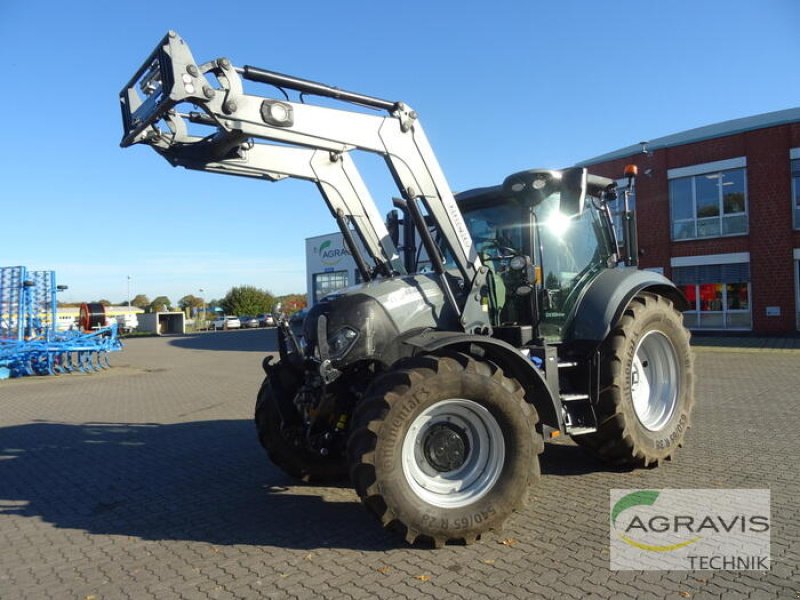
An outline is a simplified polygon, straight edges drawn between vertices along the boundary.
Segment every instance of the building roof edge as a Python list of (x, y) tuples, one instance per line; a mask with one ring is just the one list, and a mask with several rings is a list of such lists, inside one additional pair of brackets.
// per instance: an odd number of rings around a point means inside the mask
[[(729, 120), (688, 130), (654, 139), (646, 142), (647, 151), (651, 151), (713, 139), (750, 131), (772, 127), (800, 121), (800, 107), (796, 107), (742, 118)], [(576, 166), (587, 166), (636, 155), (643, 152), (643, 143), (638, 143), (576, 163)]]

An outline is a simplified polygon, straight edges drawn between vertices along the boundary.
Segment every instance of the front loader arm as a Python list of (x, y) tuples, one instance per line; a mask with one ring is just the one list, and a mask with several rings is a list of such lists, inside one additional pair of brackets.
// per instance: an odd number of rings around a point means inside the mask
[[(225, 58), (198, 65), (185, 42), (174, 31), (168, 34), (120, 93), (124, 126), (123, 147), (138, 143), (149, 144), (174, 165), (214, 172), (261, 177), (271, 180), (294, 177), (316, 181), (339, 224), (348, 220), (354, 225), (374, 263), (401, 273), (399, 259), (378, 211), (348, 153), (355, 149), (382, 155), (400, 191), (408, 201), (422, 200), (432, 221), (449, 247), (466, 284), (464, 305), (459, 308), (466, 331), (490, 331), (488, 320), (480, 305), (480, 292), (485, 282), (485, 271), (477, 256), (464, 221), (415, 112), (406, 106), (251, 67), (236, 68)], [(388, 117), (245, 94), (241, 78), (247, 79), (388, 111)], [(199, 136), (188, 133), (190, 125), (212, 127), (212, 135)], [(193, 104), (203, 112), (179, 113), (177, 106)]]
[[(234, 133), (231, 146), (223, 153), (216, 151), (223, 144), (219, 141), (206, 144), (206, 139), (198, 138), (175, 151), (175, 147), (155, 148), (173, 164), (190, 169), (277, 181), (288, 177), (315, 182), (332, 215), (340, 226), (349, 250), (356, 261), (363, 280), (368, 282), (376, 272), (388, 277), (395, 273), (405, 274), (405, 269), (384, 223), (378, 215), (375, 203), (348, 153), (339, 154), (320, 150), (270, 144), (256, 144)], [(364, 263), (359, 250), (354, 244), (347, 221), (353, 225), (374, 264), (370, 265)]]

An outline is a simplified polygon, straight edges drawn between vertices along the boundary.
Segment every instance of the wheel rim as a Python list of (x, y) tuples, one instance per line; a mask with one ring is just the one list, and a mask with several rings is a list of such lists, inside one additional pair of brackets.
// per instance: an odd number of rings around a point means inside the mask
[(402, 462), (404, 475), (412, 490), (421, 500), (438, 507), (453, 508), (469, 505), (484, 496), (495, 485), (504, 464), (505, 448), (502, 431), (495, 417), (484, 407), (474, 401), (463, 399), (447, 399), (434, 404), (421, 413), (412, 423), (404, 439), (402, 451)]
[(677, 404), (679, 381), (677, 355), (669, 338), (660, 331), (650, 331), (639, 340), (633, 360), (630, 385), (634, 412), (643, 426), (652, 431), (659, 431), (670, 420)]

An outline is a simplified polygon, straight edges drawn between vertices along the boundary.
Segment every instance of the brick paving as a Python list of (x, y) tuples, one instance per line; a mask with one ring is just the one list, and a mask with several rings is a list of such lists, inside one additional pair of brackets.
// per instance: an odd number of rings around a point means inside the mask
[[(617, 472), (604, 469), (570, 443), (548, 444), (542, 463), (544, 476), (528, 508), (513, 517), (504, 532), (486, 536), (480, 544), (434, 551), (409, 547), (383, 532), (348, 487), (319, 487), (297, 484), (269, 464), (256, 441), (251, 416), (264, 353), (276, 346), (270, 329), (168, 338), (134, 338), (112, 360), (115, 368), (99, 374), (0, 381), (0, 598), (29, 599), (56, 598), (92, 599), (365, 598), (800, 598), (800, 470), (797, 432), (800, 428), (800, 351), (734, 351), (707, 346), (697, 348), (698, 402), (687, 445), (675, 460), (658, 469)], [(608, 560), (608, 489), (665, 487), (770, 487), (772, 495), (772, 569), (768, 572), (612, 572)]]

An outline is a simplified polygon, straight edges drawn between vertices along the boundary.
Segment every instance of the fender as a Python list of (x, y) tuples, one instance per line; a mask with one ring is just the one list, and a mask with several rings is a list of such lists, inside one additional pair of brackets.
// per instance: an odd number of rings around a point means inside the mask
[(501, 367), (506, 374), (516, 379), (525, 388), (526, 400), (537, 409), (541, 423), (559, 430), (563, 430), (563, 418), (560, 398), (552, 393), (547, 385), (544, 371), (538, 368), (516, 348), (506, 342), (486, 336), (444, 331), (428, 330), (403, 340), (404, 344), (411, 346), (419, 353), (437, 354), (446, 349), (465, 353), (480, 358), (488, 358)]
[(587, 287), (571, 312), (564, 334), (565, 341), (587, 341), (599, 343), (606, 339), (613, 325), (618, 321), (633, 298), (642, 291), (648, 291), (671, 300), (679, 312), (689, 309), (689, 304), (682, 292), (667, 278), (656, 272), (640, 270), (634, 267), (603, 270)]

